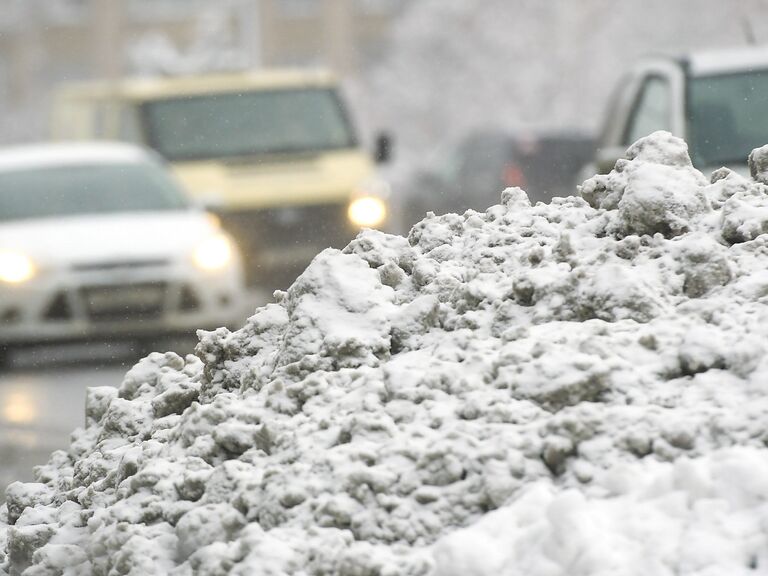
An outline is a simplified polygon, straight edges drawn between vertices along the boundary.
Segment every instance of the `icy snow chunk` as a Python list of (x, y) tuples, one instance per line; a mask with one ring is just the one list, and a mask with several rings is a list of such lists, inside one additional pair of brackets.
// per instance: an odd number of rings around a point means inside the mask
[(411, 271), (413, 255), (407, 239), (375, 230), (364, 230), (342, 251), (347, 254), (354, 254), (362, 258), (373, 268), (378, 268), (388, 265), (394, 265), (406, 271)]
[(111, 401), (117, 397), (118, 391), (114, 387), (108, 386), (102, 386), (98, 387), (91, 387), (87, 389), (86, 394), (85, 407), (86, 425), (91, 426), (97, 424), (106, 412)]
[(584, 182), (580, 188), (581, 196), (594, 207), (616, 211), (608, 230), (621, 236), (659, 233), (667, 237), (675, 236), (690, 230), (690, 220), (709, 211), (710, 207), (701, 189), (706, 182), (704, 176), (692, 167), (685, 142), (666, 132), (660, 131), (639, 140), (627, 150), (627, 159), (618, 161), (613, 171), (607, 175), (598, 175)]
[(511, 187), (504, 190), (501, 195), (501, 204), (510, 209), (523, 209), (531, 207), (531, 203), (527, 194), (525, 191), (518, 187)]
[(679, 262), (681, 271), (685, 277), (683, 289), (686, 295), (692, 298), (697, 298), (705, 295), (714, 289), (728, 283), (733, 277), (727, 249), (722, 245), (709, 236), (702, 234), (691, 234), (678, 241), (679, 252), (677, 258)]
[(26, 508), (41, 505), (47, 505), (52, 502), (54, 495), (50, 487), (44, 484), (38, 483), (25, 483), (15, 482), (6, 487), (5, 499), (9, 524), (15, 524), (17, 520)]
[(759, 148), (754, 149), (749, 155), (748, 162), (750, 173), (753, 179), (763, 184), (768, 184), (768, 144)]
[(732, 244), (753, 240), (759, 236), (768, 232), (768, 195), (754, 190), (736, 192), (726, 200), (722, 208), (721, 226), (723, 239)]
[(607, 264), (587, 273), (582, 270), (578, 278), (578, 286), (574, 293), (570, 303), (577, 317), (584, 320), (594, 318), (610, 321), (631, 319), (641, 322), (647, 322), (668, 310), (669, 306), (665, 299), (664, 291), (660, 290), (658, 282), (648, 278), (641, 270), (611, 264)]
[(688, 147), (684, 140), (680, 139), (665, 131), (657, 131), (646, 137), (640, 139), (627, 149), (626, 156), (628, 160), (682, 168), (693, 168), (688, 152)]
[(38, 524), (18, 527), (16, 526), (11, 527), (8, 532), (8, 556), (10, 561), (20, 572), (31, 565), (36, 552), (41, 548), (52, 538), (56, 531), (54, 525), (50, 524)]
[(288, 291), (284, 304), (289, 315), (289, 322), (277, 363), (284, 366), (297, 363), (305, 358), (317, 357), (317, 367), (338, 368), (377, 364), (389, 354), (390, 314), (394, 291), (388, 286), (383, 285), (377, 272), (358, 256), (329, 249), (317, 256)]
[(233, 539), (237, 534), (247, 523), (242, 514), (229, 505), (221, 503), (219, 504), (210, 504), (192, 509), (181, 517), (175, 528), (178, 541), (178, 550), (181, 558), (186, 559), (199, 549), (217, 542), (225, 542)]

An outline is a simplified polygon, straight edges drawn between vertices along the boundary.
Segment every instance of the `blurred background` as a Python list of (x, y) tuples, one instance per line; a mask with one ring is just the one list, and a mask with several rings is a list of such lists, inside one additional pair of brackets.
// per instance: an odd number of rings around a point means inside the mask
[[(626, 144), (624, 137), (662, 128), (696, 137), (689, 105), (677, 120), (674, 94), (690, 94), (678, 85), (699, 74), (745, 72), (744, 58), (663, 61), (639, 72), (635, 64), (646, 57), (763, 46), (768, 40), (768, 0), (643, 0), (193, 0), (0, 0), (0, 281), (0, 489), (13, 479), (26, 479), (52, 449), (66, 447), (69, 431), (82, 424), (85, 386), (118, 385), (127, 367), (153, 349), (193, 350), (195, 327), (238, 326), (253, 309), (269, 300), (274, 289), (286, 289), (312, 256), (326, 246), (342, 247), (363, 226), (404, 233), (427, 212), (482, 210), (496, 202), (503, 187), (520, 184), (536, 202), (572, 193), (577, 182), (612, 159), (599, 155)], [(727, 93), (740, 100), (765, 109), (767, 83), (751, 77), (734, 88), (707, 83), (703, 107)], [(625, 102), (628, 127), (610, 115)], [(711, 162), (727, 164), (742, 153), (713, 157)], [(740, 111), (703, 114), (721, 121)], [(748, 142), (768, 140), (759, 131)], [(661, 90), (646, 80), (661, 77)]]

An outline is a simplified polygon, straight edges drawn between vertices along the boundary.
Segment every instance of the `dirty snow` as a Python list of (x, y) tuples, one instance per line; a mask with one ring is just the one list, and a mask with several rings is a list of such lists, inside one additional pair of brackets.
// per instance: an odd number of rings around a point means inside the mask
[(367, 230), (343, 250), (323, 251), (289, 290), (255, 313), (241, 330), (202, 333), (196, 356), (153, 353), (130, 370), (119, 389), (95, 388), (88, 393), (86, 427), (74, 433), (71, 447), (37, 470), (37, 483), (11, 484), (0, 517), (0, 566), (12, 575), (87, 575), (516, 576), (768, 574), (768, 358), (768, 188), (764, 183), (768, 148), (752, 153), (752, 180), (721, 168), (708, 179), (691, 167), (684, 142), (660, 132), (634, 144), (612, 173), (587, 180), (577, 196), (531, 206), (523, 190), (509, 188), (487, 212), (428, 216), (404, 238)]

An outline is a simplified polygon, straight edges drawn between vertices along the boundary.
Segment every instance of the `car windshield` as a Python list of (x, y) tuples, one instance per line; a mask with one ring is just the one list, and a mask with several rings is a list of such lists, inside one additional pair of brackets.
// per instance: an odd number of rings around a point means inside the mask
[(28, 168), (17, 170), (0, 170), (0, 221), (5, 221), (93, 214), (148, 211), (180, 210), (188, 206), (187, 201), (173, 180), (159, 167), (152, 164), (122, 164), (67, 165), (39, 168)]
[(765, 96), (768, 91), (768, 70), (751, 71), (739, 73), (691, 78), (688, 107), (689, 141), (693, 163), (699, 166), (717, 166), (731, 164), (744, 164), (751, 150), (763, 145), (768, 138), (768, 102)]
[(186, 160), (220, 158), (288, 152), (307, 152), (354, 147), (355, 141), (349, 121), (335, 92), (329, 89), (305, 89), (301, 90), (276, 90), (259, 92), (204, 95), (154, 101), (144, 104), (144, 115), (150, 144), (169, 160)]

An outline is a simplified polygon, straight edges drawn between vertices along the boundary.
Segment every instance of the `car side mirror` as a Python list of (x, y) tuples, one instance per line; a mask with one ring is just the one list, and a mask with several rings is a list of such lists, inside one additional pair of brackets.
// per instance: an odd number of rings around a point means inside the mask
[(384, 132), (377, 134), (375, 141), (374, 160), (375, 158), (376, 163), (381, 164), (388, 163), (392, 158), (393, 137), (389, 133)]

